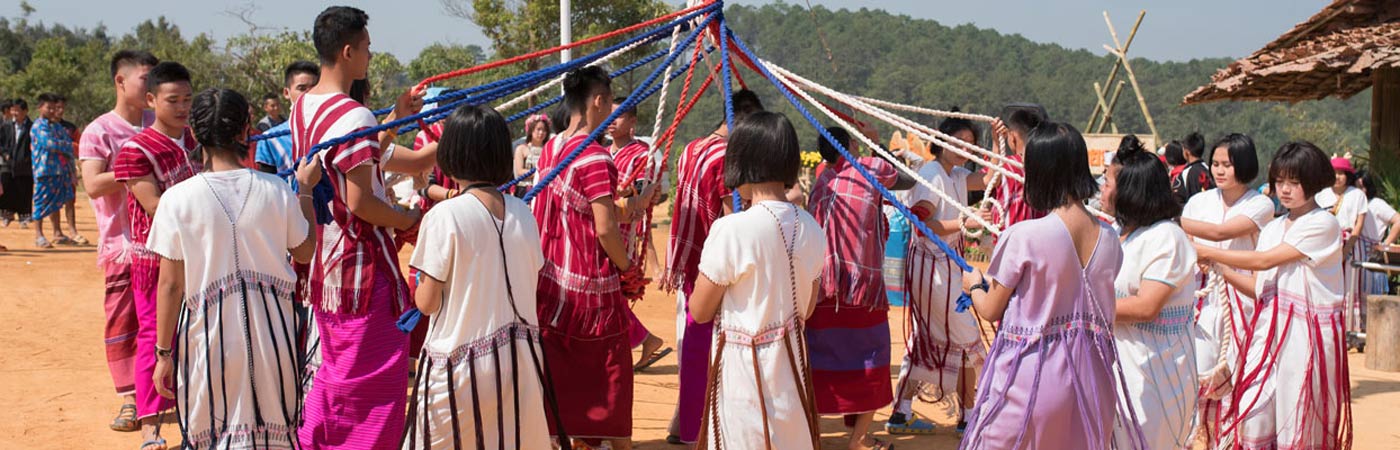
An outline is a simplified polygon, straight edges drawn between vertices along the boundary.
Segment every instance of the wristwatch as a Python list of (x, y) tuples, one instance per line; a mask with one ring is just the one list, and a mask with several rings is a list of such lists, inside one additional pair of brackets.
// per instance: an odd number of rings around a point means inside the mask
[(171, 358), (173, 351), (169, 348), (162, 348), (156, 345), (155, 353), (158, 358)]

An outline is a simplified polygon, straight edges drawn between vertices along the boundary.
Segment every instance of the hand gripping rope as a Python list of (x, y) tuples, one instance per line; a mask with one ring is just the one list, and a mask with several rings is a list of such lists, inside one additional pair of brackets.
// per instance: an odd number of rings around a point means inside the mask
[[(461, 98), (433, 109), (355, 132), (317, 144), (302, 158), (307, 160), (319, 151), (355, 140), (376, 134), (383, 130), (394, 129), (427, 118), (431, 121), (436, 121), (446, 117), (456, 106), (466, 103), (484, 103), (535, 84), (543, 80), (575, 69), (595, 59), (641, 40), (654, 39), (668, 31), (670, 27), (662, 27), (600, 51), (581, 59), (524, 74), (473, 88), (444, 95), (438, 98)], [(682, 22), (691, 18), (708, 12), (718, 4), (713, 4), (695, 11), (678, 21)], [(498, 62), (472, 68), (479, 69), (492, 67), (499, 66)], [(490, 91), (476, 97), (466, 97), (471, 94), (490, 89)], [(465, 70), (456, 72), (460, 76), (474, 72)], [(667, 64), (674, 59), (668, 57)]]
[[(773, 84), (795, 108), (843, 157), (852, 162), (854, 168), (888, 201), (917, 228), (928, 237), (937, 236), (903, 204), (898, 199), (893, 193), (882, 185), (868, 169), (856, 162), (855, 158), (845, 147), (845, 143), (838, 142), (802, 104), (777, 76), (770, 71), (766, 65), (756, 65), (759, 72)], [(974, 269), (955, 251), (940, 239), (931, 239), (947, 256), (965, 272), (970, 272)], [(740, 55), (756, 61), (757, 58), (741, 39), (724, 29), (722, 37), (732, 41)]]

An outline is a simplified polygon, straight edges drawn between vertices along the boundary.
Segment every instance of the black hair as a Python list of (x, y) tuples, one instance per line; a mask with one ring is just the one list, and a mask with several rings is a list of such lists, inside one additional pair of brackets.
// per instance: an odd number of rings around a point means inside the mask
[(1185, 137), (1181, 142), (1183, 150), (1185, 153), (1197, 158), (1202, 158), (1204, 154), (1205, 141), (1202, 135), (1198, 132), (1192, 132)]
[(1268, 181), (1272, 192), (1277, 193), (1276, 183), (1282, 179), (1296, 179), (1302, 187), (1307, 198), (1311, 198), (1319, 192), (1332, 186), (1336, 180), (1328, 156), (1319, 148), (1310, 142), (1304, 141), (1295, 141), (1283, 144), (1278, 150), (1269, 166)]
[(0, 99), (0, 112), (7, 112), (7, 110), (11, 108), (14, 104), (13, 100), (7, 99)]
[(17, 98), (12, 101), (12, 107), (18, 106), (21, 110), (26, 111), (29, 109), (27, 101), (21, 98)]
[(184, 66), (176, 62), (166, 61), (158, 64), (152, 67), (147, 76), (146, 85), (148, 92), (155, 93), (161, 84), (182, 82), (191, 83), (191, 74)]
[(498, 185), (506, 183), (512, 179), (514, 162), (509, 129), (503, 117), (494, 109), (488, 106), (466, 104), (455, 109), (445, 120), (436, 158), (439, 166), (448, 176), (457, 179), (489, 182)]
[[(630, 115), (636, 117), (637, 114), (635, 104), (634, 106), (627, 108), (622, 111), (622, 115)], [(627, 97), (623, 96), (613, 98), (613, 105), (618, 106), (623, 105), (626, 101)]]
[(1125, 153), (1140, 152), (1146, 153), (1146, 149), (1139, 138), (1133, 134), (1128, 134), (1121, 139), (1114, 156), (1115, 160), (1120, 155)]
[(724, 185), (731, 190), (743, 184), (781, 182), (790, 187), (796, 183), (801, 165), (799, 143), (795, 129), (786, 117), (779, 113), (757, 111), (737, 121), (730, 135), (724, 163)]
[(1009, 129), (1022, 135), (1027, 135), (1033, 130), (1049, 120), (1048, 115), (1044, 107), (1038, 104), (1022, 103), (1008, 104), (1003, 108), (1001, 119)]
[(128, 49), (121, 50), (114, 54), (110, 61), (110, 76), (114, 78), (119, 70), (125, 67), (136, 67), (145, 66), (152, 67), (160, 63), (159, 59), (149, 52), (142, 50), (133, 50)]
[[(971, 144), (976, 144), (979, 139), (979, 129), (974, 123), (967, 119), (963, 118), (948, 117), (944, 119), (938, 124), (937, 128), (940, 133), (950, 136), (952, 136), (961, 131), (969, 131), (973, 136)], [(943, 147), (930, 143), (930, 152), (936, 156), (941, 156), (943, 151)], [(959, 108), (955, 106), (950, 109), (951, 112), (960, 112)]]
[(1087, 146), (1080, 132), (1068, 123), (1056, 122), (1046, 122), (1032, 130), (1027, 138), (1025, 161), (1025, 199), (1029, 206), (1040, 211), (1050, 211), (1070, 203), (1080, 202), (1093, 196), (1098, 190), (1098, 184), (1089, 170)]
[(570, 113), (582, 113), (586, 109), (588, 100), (603, 90), (610, 90), (611, 84), (611, 78), (606, 70), (597, 66), (588, 66), (568, 73), (563, 82), (565, 99), (565, 103)]
[(1147, 151), (1135, 135), (1128, 135), (1123, 139), (1112, 163), (1119, 167), (1116, 177), (1116, 194), (1114, 200), (1114, 215), (1120, 225), (1131, 228), (1148, 226), (1163, 220), (1168, 220), (1180, 215), (1182, 207), (1175, 199), (1172, 194), (1170, 177), (1166, 168), (1157, 156)]
[(319, 80), (319, 66), (309, 61), (299, 60), (288, 65), (284, 71), (284, 87), (291, 88), (293, 78), (299, 74), (309, 74), (314, 78), (313, 85)]
[[(1351, 187), (1356, 185), (1359, 178), (1355, 171), (1350, 171), (1348, 172), (1343, 172), (1345, 176), (1346, 180), (1346, 186)], [(1329, 164), (1330, 166), (1330, 159)], [(1335, 184), (1335, 177), (1334, 182)]]
[(245, 98), (235, 90), (219, 88), (208, 88), (195, 95), (190, 112), (190, 125), (197, 140), (208, 155), (218, 154), (240, 158), (246, 154), (247, 147), (244, 141), (250, 119), (247, 112), (250, 106)]
[(1259, 163), (1254, 142), (1248, 135), (1237, 133), (1230, 133), (1216, 141), (1211, 152), (1219, 151), (1222, 147), (1226, 148), (1230, 162), (1234, 169), (1234, 178), (1243, 184), (1251, 183), (1259, 174)]
[[(824, 137), (819, 134), (817, 140), (819, 153), (823, 160), (829, 163), (836, 163), (842, 156), (838, 150)], [(834, 126), (825, 128), (836, 140), (850, 152), (851, 135), (847, 130), (839, 126)]]
[(369, 17), (363, 10), (357, 8), (345, 6), (333, 6), (326, 9), (317, 16), (314, 23), (312, 37), (319, 58), (322, 63), (328, 65), (334, 65), (343, 47), (352, 43), (366, 31)]
[(38, 105), (42, 105), (56, 103), (66, 103), (66, 98), (58, 93), (46, 92), (40, 94), (37, 98)]
[(367, 79), (358, 79), (353, 81), (347, 94), (349, 97), (362, 105), (367, 105), (369, 94), (370, 86)]
[(1181, 142), (1177, 140), (1172, 140), (1165, 145), (1164, 156), (1168, 164), (1175, 166), (1180, 166), (1187, 163)]
[(733, 106), (733, 114), (736, 121), (757, 112), (765, 111), (764, 105), (756, 93), (748, 89), (742, 89), (731, 94), (731, 102)]
[(1381, 185), (1379, 183), (1375, 174), (1368, 170), (1365, 170), (1360, 173), (1358, 177), (1360, 182), (1360, 187), (1366, 195), (1368, 199), (1380, 198), (1383, 194)]
[(280, 101), (280, 95), (273, 93), (267, 93), (261, 97), (261, 102), (265, 102), (269, 100), (276, 100)]
[(552, 109), (548, 116), (550, 120), (551, 127), (550, 134), (559, 134), (566, 130), (570, 124), (570, 113), (568, 107), (560, 103), (560, 105)]

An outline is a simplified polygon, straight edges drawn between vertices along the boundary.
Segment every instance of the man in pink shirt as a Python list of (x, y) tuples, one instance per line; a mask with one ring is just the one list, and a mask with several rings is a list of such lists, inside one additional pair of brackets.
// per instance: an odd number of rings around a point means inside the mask
[(150, 53), (145, 51), (121, 50), (112, 58), (110, 68), (116, 93), (116, 102), (113, 110), (93, 120), (84, 130), (79, 141), (78, 150), (84, 187), (91, 200), (99, 231), (97, 264), (104, 269), (106, 286), (104, 308), (107, 316), (104, 333), (107, 361), (117, 394), (123, 397), (123, 404), (110, 426), (113, 430), (127, 432), (139, 430), (134, 395), (137, 317), (131, 282), (130, 259), (130, 227), (128, 215), (126, 186), (115, 179), (112, 169), (117, 155), (124, 144), (152, 122), (154, 116), (144, 111), (147, 73), (159, 61)]

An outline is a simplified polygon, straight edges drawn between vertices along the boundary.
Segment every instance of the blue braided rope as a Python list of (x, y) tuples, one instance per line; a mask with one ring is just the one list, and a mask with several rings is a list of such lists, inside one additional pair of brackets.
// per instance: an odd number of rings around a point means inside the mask
[[(439, 103), (445, 101), (454, 101), (451, 105), (460, 105), (456, 100), (484, 91), (501, 88), (515, 88), (512, 92), (538, 84), (545, 79), (553, 77), (594, 61), (627, 46), (645, 41), (649, 42), (663, 39), (667, 36), (666, 32), (700, 15), (718, 8), (721, 5), (717, 3), (693, 12), (627, 40), (563, 64), (551, 66), (482, 85), (447, 93), (436, 97), (425, 99), (425, 103)], [(271, 133), (265, 133), (253, 136), (249, 141), (254, 142), (290, 134), (290, 130)], [(391, 112), (393, 107), (373, 111), (376, 116)], [(380, 125), (371, 133), (376, 133), (390, 127)], [(366, 133), (353, 138), (363, 137), (370, 133), (369, 128), (356, 133)], [(443, 108), (433, 108), (438, 111)]]
[(794, 107), (846, 160), (851, 162), (853, 167), (892, 205), (937, 246), (964, 271), (969, 272), (974, 270), (963, 258), (920, 220), (889, 190), (844, 147), (846, 143), (838, 142), (784, 85), (761, 62), (742, 40), (735, 36), (726, 28), (722, 27), (721, 36), (728, 35), (741, 53), (746, 55), (753, 61), (760, 71), (787, 99)]
[(597, 140), (606, 129), (623, 111), (633, 108), (645, 98), (643, 95), (647, 90), (683, 52), (687, 48), (696, 41), (701, 32), (712, 22), (716, 19), (717, 14), (711, 14), (697, 27), (691, 31), (678, 47), (676, 51), (672, 52), (627, 98), (620, 107), (614, 109), (604, 121), (588, 135), (586, 139), (569, 152), (567, 156), (561, 160), (522, 198), (527, 204), (544, 188), (550, 183), (579, 156), (589, 143)]
[[(507, 123), (513, 122), (536, 112), (544, 108), (557, 103), (563, 100), (563, 96), (557, 96), (547, 101), (524, 110), (511, 116), (506, 119)], [(536, 173), (536, 169), (532, 167), (529, 171), (498, 187), (498, 191), (503, 192), (517, 185)], [(670, 75), (670, 81), (678, 78), (686, 72), (692, 66), (691, 62), (688, 62), (681, 66)], [(654, 85), (644, 94), (644, 98), (650, 97), (661, 89), (661, 85)], [(716, 48), (708, 47), (706, 53), (712, 52)], [(627, 71), (618, 71), (613, 76), (615, 77)]]
[[(721, 11), (720, 16), (720, 48), (723, 102), (726, 127), (730, 136), (733, 132), (734, 122), (734, 111), (732, 99), (732, 67), (730, 63), (730, 55), (728, 46), (727, 33), (722, 30), (728, 30), (726, 21)], [(736, 189), (730, 194), (732, 211), (738, 212), (743, 210), (741, 197)]]

